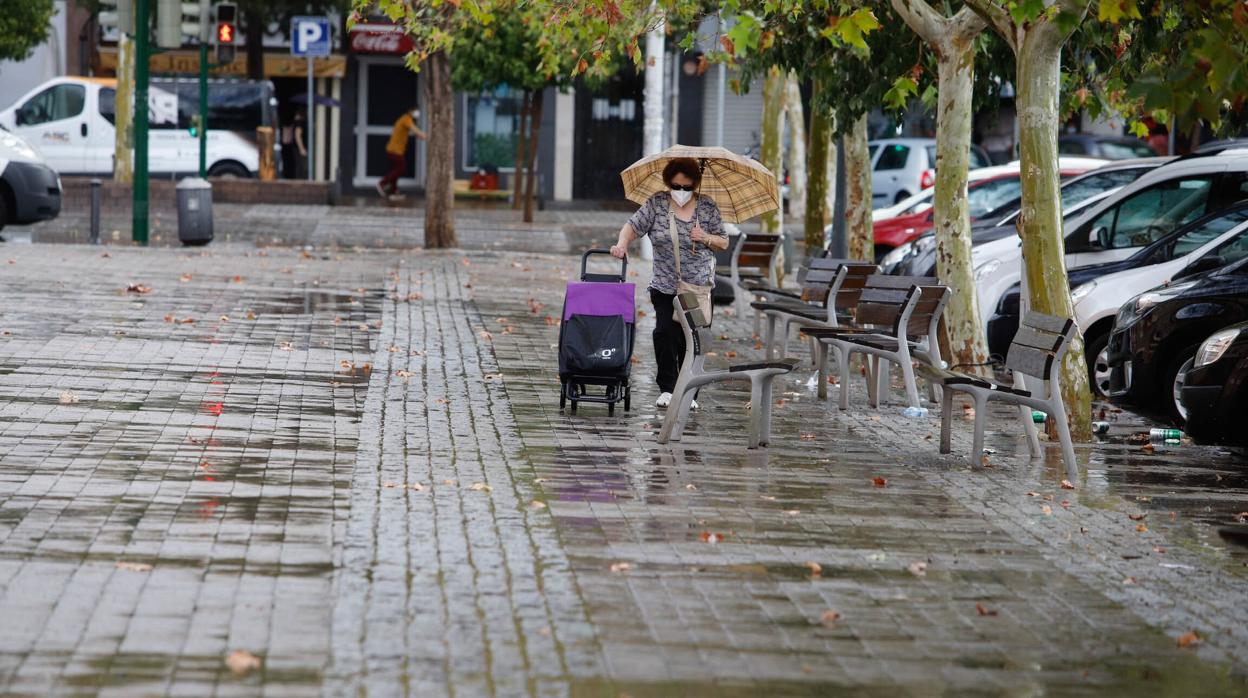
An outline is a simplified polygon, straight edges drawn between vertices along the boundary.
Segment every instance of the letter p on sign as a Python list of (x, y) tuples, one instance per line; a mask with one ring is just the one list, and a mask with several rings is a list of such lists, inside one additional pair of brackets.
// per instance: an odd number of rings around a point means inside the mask
[(291, 46), (293, 55), (310, 57), (321, 56), (329, 56), (331, 47), (329, 20), (324, 17), (312, 17), (303, 16), (292, 18), (292, 29)]

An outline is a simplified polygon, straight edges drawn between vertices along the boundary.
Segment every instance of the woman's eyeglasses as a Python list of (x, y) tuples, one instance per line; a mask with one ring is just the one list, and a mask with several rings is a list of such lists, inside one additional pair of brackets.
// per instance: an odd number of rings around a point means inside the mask
[(691, 192), (695, 191), (695, 185), (687, 185), (669, 184), (670, 190), (675, 191), (687, 191)]

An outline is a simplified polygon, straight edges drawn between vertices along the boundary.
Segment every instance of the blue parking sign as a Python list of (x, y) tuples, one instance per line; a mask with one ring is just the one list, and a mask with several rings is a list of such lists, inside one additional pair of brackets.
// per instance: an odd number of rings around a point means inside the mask
[(319, 57), (331, 55), (331, 43), (330, 24), (328, 18), (316, 16), (297, 16), (292, 18), (291, 37), (291, 49), (293, 55), (303, 57)]

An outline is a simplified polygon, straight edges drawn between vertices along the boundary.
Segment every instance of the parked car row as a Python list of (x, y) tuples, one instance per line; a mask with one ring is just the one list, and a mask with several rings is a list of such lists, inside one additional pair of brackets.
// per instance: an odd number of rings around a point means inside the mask
[[(1062, 192), (1065, 257), (1077, 321), (1085, 337), (1090, 377), (1101, 396), (1163, 409), (1188, 422), (1187, 432), (1202, 438), (1246, 439), (1229, 426), (1236, 418), (1242, 423), (1248, 403), (1244, 366), (1248, 364), (1248, 332), (1234, 324), (1248, 321), (1248, 147), (1231, 143), (1175, 159), (1153, 158), (1119, 161), (1064, 180)], [(973, 226), (972, 241), (977, 299), (993, 353), (1003, 354), (1018, 328), (1022, 245), (1015, 229), (1017, 200), (981, 215)], [(929, 232), (897, 248), (883, 259), (885, 269), (895, 274), (934, 274), (934, 239)]]
[(54, 218), (59, 214), (61, 206), (61, 183), (58, 174), (41, 159), (35, 150), (20, 137), (0, 129), (0, 231), (9, 223), (26, 224)]

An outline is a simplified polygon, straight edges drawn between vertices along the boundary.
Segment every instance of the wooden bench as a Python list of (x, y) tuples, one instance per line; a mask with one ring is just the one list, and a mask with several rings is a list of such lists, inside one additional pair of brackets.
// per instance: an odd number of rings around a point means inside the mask
[(867, 376), (869, 403), (876, 408), (887, 389), (890, 363), (898, 365), (902, 373), (909, 405), (918, 408), (920, 401), (913, 365), (914, 359), (936, 366), (943, 366), (939, 348), (938, 331), (940, 320), (951, 294), (949, 287), (937, 285), (933, 277), (904, 277), (875, 274), (867, 278), (855, 312), (858, 328), (812, 328), (805, 332), (818, 340), (819, 355), (815, 358), (819, 366), (820, 397), (826, 397), (827, 353), (825, 345), (837, 350), (840, 381), (839, 407), (847, 410), (850, 357), (856, 352), (869, 356)]
[(1076, 460), (1060, 388), (1061, 363), (1077, 329), (1073, 320), (1028, 311), (1008, 350), (1006, 366), (1014, 372), (1032, 380), (1042, 384), (1038, 390), (1016, 386), (931, 366), (919, 368), (927, 378), (943, 387), (940, 452), (949, 454), (953, 391), (968, 393), (974, 401), (975, 415), (972, 461), (977, 461), (983, 455), (983, 438), (988, 402), (995, 400), (1019, 405), (1019, 414), (1033, 454), (1039, 457), (1043, 453), (1032, 417), (1032, 409), (1042, 410), (1054, 418), (1068, 475), (1078, 474)]
[(677, 303), (682, 312), (678, 316), (686, 340), (686, 353), (658, 439), (659, 443), (680, 440), (698, 387), (712, 383), (734, 380), (748, 380), (751, 384), (750, 423), (747, 446), (752, 449), (769, 443), (772, 396), (772, 383), (775, 377), (791, 372), (799, 362), (796, 358), (731, 364), (724, 370), (706, 371), (701, 329), (705, 324), (706, 318), (697, 304), (696, 295), (687, 293), (677, 296)]
[[(761, 312), (766, 320), (764, 336), (764, 356), (772, 358), (777, 344), (776, 325), (780, 324), (779, 341), (779, 356), (787, 356), (789, 331), (792, 326), (804, 328), (835, 328), (847, 323), (841, 321), (856, 305), (867, 278), (878, 271), (877, 265), (857, 260), (845, 260), (826, 258), (811, 259), (798, 297), (780, 297), (751, 303), (754, 309)], [(812, 362), (816, 352), (812, 345)]]
[[(772, 287), (779, 287), (777, 269), (783, 236), (763, 233), (743, 233), (735, 247), (730, 267), (730, 277), (734, 287), (738, 292), (735, 299), (738, 314), (743, 316), (748, 308), (748, 301), (755, 298), (748, 286), (763, 284)], [(761, 315), (755, 314), (755, 333), (758, 334)]]

